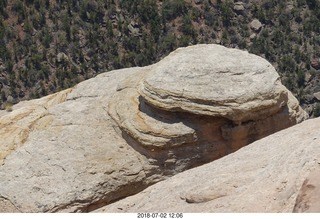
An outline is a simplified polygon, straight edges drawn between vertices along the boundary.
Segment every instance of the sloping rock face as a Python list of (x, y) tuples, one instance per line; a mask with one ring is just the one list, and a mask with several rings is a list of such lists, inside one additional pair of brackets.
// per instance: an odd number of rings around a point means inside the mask
[(296, 199), (296, 201), (293, 212), (318, 213), (320, 212), (320, 169), (318, 164), (318, 168), (312, 171), (304, 181), (302, 186)]
[(300, 108), (296, 99), (281, 85), (278, 75), (270, 64), (263, 59), (245, 52), (214, 45), (198, 45), (177, 50), (160, 62), (151, 66), (118, 70), (106, 73), (79, 84), (75, 87), (44, 98), (20, 103), (14, 106), (12, 112), (0, 111), (0, 212), (88, 212), (140, 191), (153, 184), (185, 170), (216, 159), (228, 154), (253, 141), (302, 121), (306, 118), (306, 113)]
[[(42, 99), (25, 102), (15, 105), (13, 111), (2, 116), (0, 122), (2, 124), (7, 121), (12, 121), (6, 124), (7, 135), (1, 135), (1, 148), (2, 156), (0, 170), (0, 212), (86, 212), (106, 203), (137, 192), (145, 188), (146, 172), (151, 168), (147, 159), (130, 147), (124, 139), (115, 132), (113, 120), (108, 116), (107, 109), (108, 101), (115, 89), (118, 81), (135, 73), (136, 69), (128, 69), (108, 73), (80, 84), (68, 91)], [(27, 135), (16, 135), (18, 129), (28, 130)], [(51, 98), (53, 103), (46, 108), (46, 103)], [(56, 101), (58, 97), (63, 101)], [(59, 97), (63, 94), (63, 100)], [(11, 145), (15, 147), (5, 147)]]
[(261, 213), (292, 212), (320, 212), (319, 205), (320, 142), (319, 132), (320, 126), (320, 118), (306, 121), (298, 125), (276, 133), (253, 143), (235, 152), (215, 161), (181, 173), (150, 187), (136, 195), (129, 197), (97, 210), (96, 212), (206, 212), (257, 212)]

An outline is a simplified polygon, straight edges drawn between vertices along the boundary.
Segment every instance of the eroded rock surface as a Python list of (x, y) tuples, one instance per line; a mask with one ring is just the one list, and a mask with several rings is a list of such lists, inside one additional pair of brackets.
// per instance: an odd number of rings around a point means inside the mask
[[(232, 152), (247, 144), (279, 130), (286, 128), (304, 120), (306, 115), (294, 97), (280, 84), (279, 77), (270, 64), (258, 57), (245, 52), (214, 45), (199, 45), (177, 50), (159, 63), (150, 66), (118, 70), (102, 74), (79, 84), (73, 88), (41, 99), (23, 102), (14, 106), (12, 112), (0, 111), (0, 212), (88, 212), (138, 192), (153, 184), (185, 170), (214, 160)], [(194, 193), (187, 197), (189, 203), (197, 203), (207, 199)], [(213, 194), (209, 199), (217, 196)]]
[[(279, 76), (270, 63), (260, 57), (247, 52), (216, 45), (197, 45), (176, 50), (159, 62), (147, 68), (132, 78), (128, 78), (119, 85), (117, 91), (109, 105), (109, 114), (117, 123), (124, 134), (143, 147), (144, 154), (153, 157), (152, 151), (173, 150), (172, 157), (178, 160), (195, 160), (192, 165), (200, 164), (200, 159), (204, 162), (217, 158), (234, 151), (245, 145), (279, 130), (286, 128), (302, 121), (308, 116), (299, 106), (297, 101), (287, 89), (281, 84)], [(191, 152), (182, 157), (174, 153), (181, 148)]]
[[(4, 124), (9, 117), (12, 124), (5, 127), (16, 127), (20, 128), (29, 127), (27, 136), (23, 136), (13, 133), (8, 137), (1, 135), (2, 145), (14, 145), (14, 149), (2, 156), (2, 164), (0, 168), (0, 211), (5, 212), (14, 210), (20, 212), (72, 212), (76, 211), (85, 212), (116, 199), (132, 194), (144, 188), (143, 182), (146, 177), (145, 170), (148, 166), (147, 159), (131, 148), (122, 137), (115, 132), (112, 119), (108, 116), (107, 109), (108, 99), (116, 87), (117, 82), (135, 71), (134, 69), (112, 72), (84, 82), (69, 91), (63, 101), (44, 108), (47, 103), (48, 97), (19, 104), (14, 106), (14, 110), (1, 118), (0, 123)], [(43, 119), (37, 119), (46, 114), (50, 115), (50, 123)], [(41, 128), (33, 128), (28, 124), (35, 124), (34, 120), (41, 124)], [(63, 92), (51, 97), (56, 100)], [(30, 115), (30, 106), (36, 106)], [(15, 119), (18, 113), (24, 119)], [(4, 207), (1, 203), (5, 203)]]
[(142, 97), (149, 103), (158, 108), (168, 111), (184, 111), (194, 114), (223, 117), (238, 123), (260, 119), (274, 114), (287, 104), (288, 98), (288, 90), (281, 85), (279, 76), (272, 65), (264, 59), (255, 55), (243, 51), (215, 45), (197, 45), (182, 49), (178, 49), (155, 65), (150, 71), (151, 71), (143, 80), (139, 90)]
[(233, 213), (240, 212), (272, 213), (281, 212), (319, 212), (319, 194), (320, 144), (320, 118), (306, 121), (298, 125), (276, 133), (253, 143), (235, 152), (215, 161), (181, 173), (150, 187), (136, 195), (129, 197), (97, 210), (96, 212), (193, 212), (229, 212)]
[(305, 213), (319, 213), (320, 211), (320, 167), (318, 164), (318, 168), (317, 168), (310, 173), (304, 181), (302, 186), (296, 199), (296, 202), (294, 208), (294, 212)]

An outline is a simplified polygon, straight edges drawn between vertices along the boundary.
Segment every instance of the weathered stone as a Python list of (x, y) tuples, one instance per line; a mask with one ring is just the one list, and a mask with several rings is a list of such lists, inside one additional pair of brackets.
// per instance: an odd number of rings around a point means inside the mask
[(3, 164), (5, 158), (10, 154), (14, 152), (17, 148), (28, 140), (29, 134), (33, 131), (38, 130), (42, 130), (50, 124), (52, 120), (52, 115), (48, 112), (47, 108), (60, 103), (64, 101), (67, 95), (70, 91), (70, 89), (59, 93), (48, 96), (39, 100), (35, 100), (31, 101), (25, 106), (26, 102), (22, 102), (19, 104), (14, 106), (14, 111), (9, 113), (5, 111), (0, 111), (1, 120), (0, 121), (0, 164), (4, 165)]
[(116, 71), (120, 74), (109, 73), (81, 83), (71, 90), (64, 91), (41, 99), (20, 103), (14, 106), (13, 112), (2, 115), (0, 122), (1, 159), (0, 172), (0, 212), (11, 211), (13, 206), (16, 211), (23, 212), (86, 212), (111, 201), (137, 192), (145, 188), (148, 183), (143, 183), (148, 171), (147, 159), (130, 147), (121, 136), (116, 133), (113, 126), (113, 121), (106, 112), (108, 99), (115, 90), (117, 82), (134, 72), (132, 69)]
[(16, 102), (15, 101), (14, 99), (10, 94), (7, 98), (7, 102), (12, 103)]
[(311, 72), (306, 72), (305, 75), (305, 82), (308, 83), (312, 81), (310, 80), (312, 80), (314, 76), (311, 74), (309, 73)]
[(262, 27), (262, 23), (257, 19), (254, 19), (250, 24), (251, 29), (257, 32), (259, 32), (260, 31)]
[(140, 99), (139, 93), (137, 91), (137, 87), (139, 82), (151, 68), (143, 68), (138, 73), (127, 79), (118, 85), (117, 92), (112, 98), (109, 103), (109, 112), (111, 116), (124, 131), (128, 133), (136, 140), (140, 143), (145, 146), (161, 147), (168, 146), (182, 145), (182, 144), (195, 142), (196, 138), (195, 130), (189, 127), (178, 119), (175, 114), (170, 114), (158, 111), (156, 112)]
[(129, 133), (132, 137), (144, 146), (161, 147), (181, 146), (183, 144), (195, 142), (197, 139), (195, 130), (189, 127), (176, 117), (175, 114), (168, 114), (160, 112), (156, 113), (144, 102), (140, 102), (138, 93), (136, 89), (125, 89), (124, 91), (120, 91), (114, 97), (113, 101), (110, 102), (110, 107), (109, 114), (118, 122), (119, 127), (123, 128), (125, 132)]
[(242, 2), (235, 2), (234, 5), (233, 9), (237, 12), (239, 12), (237, 13), (241, 12), (245, 10), (244, 5), (244, 3)]
[(141, 96), (154, 107), (168, 111), (182, 111), (200, 115), (217, 116), (226, 118), (237, 123), (260, 119), (276, 113), (281, 108), (286, 105), (288, 90), (281, 84), (279, 76), (272, 65), (264, 59), (253, 54), (235, 49), (230, 49), (217, 45), (198, 45), (189, 47), (182, 49), (178, 49), (162, 60), (151, 69), (151, 73), (144, 78), (139, 89)]
[[(299, 106), (297, 100), (279, 83), (278, 76), (268, 64), (257, 66), (247, 64), (246, 58), (251, 57), (253, 63), (260, 63), (260, 59), (247, 53), (230, 50), (217, 46), (201, 45), (175, 51), (181, 58), (171, 55), (160, 63), (151, 66), (118, 70), (106, 73), (81, 83), (73, 88), (36, 100), (21, 102), (13, 107), (13, 112), (0, 111), (0, 212), (87, 212), (138, 192), (153, 184), (185, 170), (211, 161), (230, 153), (251, 142), (301, 121), (305, 119), (305, 115)], [(152, 75), (167, 68), (173, 80), (184, 79), (178, 84), (183, 83), (188, 95), (173, 99), (172, 103), (177, 107), (173, 110), (167, 107), (157, 107), (146, 94), (144, 89), (146, 82), (157, 81)], [(205, 97), (196, 89), (200, 88), (216, 101), (228, 102), (224, 108), (227, 112), (220, 110), (208, 113), (205, 109), (215, 107), (211, 99), (197, 100), (194, 105), (202, 106), (188, 109), (183, 107), (197, 98), (189, 99), (193, 95), (200, 98)], [(261, 86), (260, 99), (240, 110), (238, 115), (229, 112), (246, 104), (246, 100), (254, 99), (254, 95), (247, 95), (237, 83), (256, 91), (256, 86)], [(194, 65), (186, 65), (183, 61), (190, 61), (190, 53), (199, 54), (203, 53), (212, 58), (220, 50), (222, 59), (209, 59), (202, 56), (192, 59)], [(215, 81), (228, 86), (228, 82), (245, 97), (237, 95), (231, 88), (227, 89), (221, 84), (216, 87), (211, 88)], [(229, 98), (224, 101), (212, 92), (217, 92), (220, 86)], [(201, 202), (208, 199), (191, 194), (188, 198), (189, 202)], [(175, 83), (159, 74), (159, 83)], [(246, 115), (246, 110), (253, 115), (257, 112), (261, 117)], [(263, 93), (270, 88), (271, 95)], [(199, 80), (189, 80), (192, 75)], [(208, 72), (216, 72), (214, 78)], [(181, 73), (182, 69), (186, 69), (185, 76)], [(147, 90), (154, 95), (156, 90)], [(256, 118), (249, 121), (243, 118)], [(238, 70), (234, 62), (239, 63)], [(246, 80), (251, 81), (253, 85), (247, 83)], [(224, 51), (231, 56), (223, 55)], [(181, 89), (177, 84), (174, 88)], [(244, 62), (239, 57), (244, 56)], [(216, 196), (212, 194), (209, 199)], [(256, 106), (261, 103), (261, 107)]]
[[(304, 120), (307, 115), (300, 107), (297, 101), (280, 83), (278, 75), (269, 63), (258, 57), (236, 50), (214, 45), (199, 45), (178, 50), (157, 64), (142, 69), (136, 74), (129, 77), (119, 85), (117, 91), (110, 101), (108, 112), (120, 128), (124, 137), (129, 141), (143, 148), (143, 154), (156, 158), (154, 153), (160, 153), (159, 149), (171, 150), (172, 156), (181, 161), (180, 169), (184, 169), (191, 164), (198, 165), (205, 160), (209, 161), (225, 155), (238, 149), (246, 144)], [(228, 60), (227, 63), (221, 64), (217, 67), (215, 63), (221, 63), (221, 60)], [(200, 155), (201, 160), (195, 159), (194, 154)], [(140, 91), (141, 97), (136, 89), (140, 83)], [(184, 148), (185, 153), (181, 154), (180, 148)], [(158, 157), (171, 158), (164, 154)], [(145, 89), (147, 83), (150, 88)]]
[(254, 33), (252, 34), (251, 34), (249, 38), (250, 38), (251, 42), (252, 41), (256, 38), (256, 34)]
[(320, 100), (320, 92), (317, 92), (312, 95), (315, 97), (319, 102)]
[(309, 175), (304, 181), (302, 186), (296, 199), (296, 201), (293, 212), (317, 213), (319, 213), (320, 211), (320, 169), (318, 165), (318, 168), (312, 171)]
[(319, 135), (320, 119), (306, 121), (300, 124), (269, 136), (253, 143), (229, 155), (205, 165), (186, 171), (150, 187), (138, 194), (119, 201), (97, 210), (97, 212), (205, 212), (239, 212), (289, 212), (295, 211), (302, 212), (319, 212), (319, 196), (320, 140)]

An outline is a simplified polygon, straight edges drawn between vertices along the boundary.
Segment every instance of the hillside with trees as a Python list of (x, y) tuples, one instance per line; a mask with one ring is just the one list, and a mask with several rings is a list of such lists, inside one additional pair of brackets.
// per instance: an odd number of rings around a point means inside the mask
[(240, 1), (232, 0), (1, 0), (0, 5), (0, 105), (3, 110), (7, 104), (13, 104), (23, 100), (41, 97), (75, 85), (100, 73), (115, 69), (152, 64), (177, 48), (200, 43), (216, 43), (229, 47), (247, 50), (265, 58), (273, 64), (281, 76), (281, 80), (294, 94), (310, 115), (320, 116), (320, 106), (320, 4), (320, 0), (244, 0)]

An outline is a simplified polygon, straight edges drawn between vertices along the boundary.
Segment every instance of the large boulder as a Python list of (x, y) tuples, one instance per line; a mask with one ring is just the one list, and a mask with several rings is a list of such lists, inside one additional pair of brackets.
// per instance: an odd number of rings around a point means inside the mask
[(282, 212), (286, 213), (295, 212), (320, 212), (319, 204), (320, 186), (320, 140), (319, 136), (320, 118), (306, 121), (300, 124), (266, 137), (222, 158), (205, 165), (183, 172), (148, 188), (138, 194), (119, 201), (97, 210), (96, 212), (183, 212), (187, 213), (204, 212), (227, 212), (232, 213), (239, 212), (273, 213)]
[(246, 52), (215, 45), (198, 45), (177, 50), (158, 63), (150, 66), (124, 69), (105, 73), (79, 84), (73, 88), (36, 100), (22, 102), (13, 106), (13, 112), (0, 111), (0, 212), (88, 212), (130, 195), (137, 193), (149, 186), (185, 170), (219, 158), (265, 136), (303, 121), (307, 116), (290, 92), (281, 85), (278, 75), (270, 64), (261, 58)]
[[(142, 147), (147, 155), (153, 157), (161, 153), (165, 156), (166, 151), (170, 151), (170, 157), (164, 158), (175, 161), (179, 160), (186, 165), (190, 164), (191, 159), (193, 165), (220, 157), (234, 151), (251, 142), (304, 120), (307, 116), (291, 93), (281, 84), (279, 76), (272, 65), (262, 58), (244, 51), (230, 49), (217, 45), (197, 45), (178, 49), (162, 60), (120, 83), (116, 92), (109, 104), (109, 113), (121, 129), (125, 138)], [(178, 152), (183, 148), (184, 153)]]
[(198, 45), (182, 49), (177, 50), (159, 62), (142, 81), (140, 89), (140, 94), (149, 103), (158, 108), (168, 111), (182, 111), (194, 114), (222, 117), (233, 121), (237, 123), (260, 119), (274, 114), (288, 102), (288, 90), (281, 84), (279, 76), (272, 65), (264, 59), (244, 51), (213, 45)]

